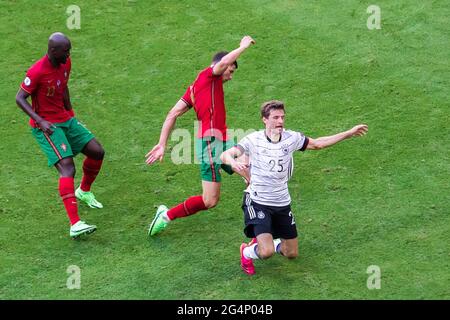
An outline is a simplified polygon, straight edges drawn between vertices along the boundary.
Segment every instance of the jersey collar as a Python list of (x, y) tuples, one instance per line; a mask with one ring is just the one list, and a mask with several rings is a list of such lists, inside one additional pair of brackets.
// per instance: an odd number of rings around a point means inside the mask
[(282, 137), (282, 133), (280, 133), (280, 135), (279, 140), (275, 142), (271, 140), (269, 136), (267, 136), (266, 131), (267, 130), (264, 130), (264, 134), (268, 142), (273, 143), (277, 143), (281, 141)]

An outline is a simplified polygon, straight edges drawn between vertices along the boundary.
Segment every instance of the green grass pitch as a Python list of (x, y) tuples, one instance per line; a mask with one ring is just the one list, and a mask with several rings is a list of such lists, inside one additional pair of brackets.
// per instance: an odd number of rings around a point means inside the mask
[[(450, 52), (448, 20), (450, 7), (447, 1), (339, 1), (267, 1), (263, 0), (189, 1), (4, 1), (0, 1), (0, 96), (1, 106), (0, 129), (0, 299), (450, 299), (449, 117)], [(175, 222), (157, 238), (147, 239), (146, 230), (159, 203), (171, 206), (201, 192), (200, 176), (197, 164), (174, 165), (168, 155), (163, 163), (148, 167), (143, 155), (158, 141), (161, 126), (167, 112), (217, 50), (233, 50), (247, 33), (258, 42), (243, 54), (233, 80), (224, 86), (229, 128), (260, 129), (259, 104), (272, 98), (286, 101), (288, 128), (316, 137), (343, 131), (360, 122), (369, 124), (369, 134), (359, 139), (352, 139), (325, 150), (295, 154), (295, 173), (289, 185), (299, 233), (299, 259), (289, 261), (278, 256), (256, 264), (257, 275), (249, 279), (239, 268), (239, 244), (244, 240), (241, 201), (243, 185), (241, 178), (224, 176), (220, 203), (215, 209)], [(48, 35), (56, 31), (64, 32), (72, 41), (72, 73), (69, 85), (75, 112), (107, 150), (104, 166), (92, 190), (106, 207), (97, 211), (80, 204), (80, 217), (98, 226), (98, 232), (77, 242), (70, 239), (68, 221), (57, 188), (57, 171), (46, 166), (46, 159), (31, 135), (27, 116), (15, 105), (15, 95), (28, 67), (45, 53)], [(68, 30), (66, 8), (73, 3), (81, 7), (81, 30)], [(381, 7), (381, 29), (369, 31), (367, 7), (373, 3)], [(381, 289), (367, 289), (367, 268), (373, 264), (381, 268)], [(71, 264), (81, 269), (81, 289), (69, 290), (66, 285)], [(190, 111), (176, 123), (193, 134), (194, 113)], [(76, 182), (80, 181), (82, 156), (78, 156)]]

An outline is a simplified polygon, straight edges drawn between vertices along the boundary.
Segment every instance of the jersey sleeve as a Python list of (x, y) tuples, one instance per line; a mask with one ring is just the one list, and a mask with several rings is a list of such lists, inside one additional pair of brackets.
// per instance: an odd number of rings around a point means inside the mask
[(296, 132), (297, 137), (296, 142), (296, 150), (301, 151), (305, 151), (307, 146), (309, 142), (309, 139), (304, 134), (300, 132)]
[(239, 143), (235, 146), (238, 148), (244, 153), (248, 156), (251, 152), (252, 143), (251, 142), (248, 136), (245, 137), (239, 141)]
[(215, 76), (213, 72), (213, 66), (211, 66), (205, 69), (205, 75), (209, 77), (211, 77)]
[(186, 91), (184, 95), (180, 98), (188, 105), (188, 108), (192, 108), (193, 104), (192, 97), (192, 86), (189, 86)]
[(37, 69), (32, 67), (27, 72), (25, 78), (21, 84), (20, 87), (25, 91), (30, 94), (30, 95), (34, 93), (38, 86), (39, 79), (40, 75), (38, 70)]

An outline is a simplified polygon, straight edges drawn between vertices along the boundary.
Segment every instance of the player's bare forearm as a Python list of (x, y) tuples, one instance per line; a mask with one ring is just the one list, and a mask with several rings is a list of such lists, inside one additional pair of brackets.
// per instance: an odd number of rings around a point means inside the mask
[(239, 47), (235, 49), (222, 58), (222, 60), (225, 66), (227, 67), (234, 63), (239, 57), (246, 49), (245, 47)]
[(308, 144), (307, 149), (312, 150), (316, 150), (326, 148), (346, 139), (350, 138), (354, 136), (361, 136), (365, 135), (368, 131), (368, 125), (357, 125), (351, 129), (334, 135), (330, 136), (321, 137), (316, 139), (310, 139)]
[(51, 122), (45, 120), (41, 117), (35, 112), (33, 111), (32, 106), (28, 103), (27, 98), (30, 96), (27, 92), (22, 89), (20, 89), (16, 96), (16, 102), (19, 107), (29, 116), (35, 121), (37, 125), (43, 132), (48, 134), (52, 134), (55, 127)]
[(158, 161), (162, 161), (164, 154), (168, 138), (176, 122), (177, 117), (178, 117), (185, 113), (189, 109), (187, 104), (181, 98), (177, 103), (169, 112), (163, 124), (161, 131), (159, 143), (152, 148), (146, 155), (146, 163), (150, 165)]
[(224, 164), (232, 166), (235, 162), (236, 162), (234, 158), (230, 153), (228, 149), (227, 151), (223, 152), (220, 157), (221, 160)]
[(42, 119), (38, 114), (33, 111), (32, 107), (27, 100), (29, 96), (29, 94), (22, 89), (20, 89), (16, 96), (16, 103), (23, 111), (24, 112), (34, 120), (38, 122), (42, 121)]
[(314, 140), (317, 142), (318, 149), (322, 149), (328, 147), (329, 147), (337, 143), (350, 137), (349, 131), (345, 131), (331, 136), (321, 137)]
[(168, 138), (174, 127), (176, 122), (176, 117), (169, 117), (169, 114), (163, 124), (161, 131), (159, 142), (159, 144), (165, 147), (167, 144)]
[(255, 43), (255, 41), (249, 36), (245, 36), (241, 41), (240, 46), (229, 53), (222, 58), (220, 62), (215, 65), (213, 69), (213, 73), (216, 75), (219, 75), (223, 73), (228, 67), (229, 66), (235, 62), (239, 57), (250, 45)]
[(247, 166), (247, 164), (243, 164), (236, 161), (236, 157), (237, 158), (242, 155), (242, 151), (238, 148), (237, 147), (233, 147), (223, 152), (220, 157), (222, 163), (229, 165), (234, 169), (238, 167), (241, 169)]
[(67, 86), (65, 92), (64, 90), (63, 98), (64, 106), (66, 110), (71, 110), (72, 108), (70, 97), (69, 89)]
[(188, 106), (187, 105), (183, 100), (179, 100), (175, 106), (169, 111), (168, 115), (167, 115), (162, 127), (159, 142), (159, 144), (165, 147), (167, 143), (169, 136), (173, 129), (175, 125), (176, 121), (177, 118), (182, 115), (187, 111), (189, 110)]

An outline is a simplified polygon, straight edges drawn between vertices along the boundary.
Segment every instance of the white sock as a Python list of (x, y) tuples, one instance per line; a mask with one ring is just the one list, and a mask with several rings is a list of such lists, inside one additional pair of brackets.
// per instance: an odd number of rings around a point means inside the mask
[(275, 252), (281, 254), (281, 239), (275, 239), (273, 240), (275, 251)]
[(257, 248), (257, 243), (254, 244), (245, 248), (243, 251), (244, 256), (248, 259), (259, 259), (259, 258), (256, 252)]

